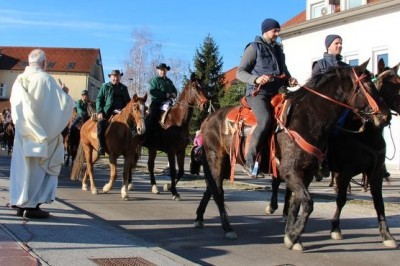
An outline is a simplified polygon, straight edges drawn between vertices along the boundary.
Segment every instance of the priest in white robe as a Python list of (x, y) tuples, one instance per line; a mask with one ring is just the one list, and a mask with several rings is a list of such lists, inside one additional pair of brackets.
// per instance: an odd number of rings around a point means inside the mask
[(50, 216), (49, 212), (40, 209), (39, 204), (50, 203), (55, 200), (58, 178), (64, 159), (63, 139), (61, 133), (71, 117), (75, 102), (68, 94), (68, 89), (64, 86), (60, 87), (51, 75), (45, 72), (46, 56), (43, 50), (35, 49), (29, 55), (29, 64), (23, 73), (18, 76), (13, 85), (10, 99), (11, 113), (15, 126), (15, 139), (10, 172), (10, 205), (17, 210), (17, 215), (27, 218), (46, 218)]

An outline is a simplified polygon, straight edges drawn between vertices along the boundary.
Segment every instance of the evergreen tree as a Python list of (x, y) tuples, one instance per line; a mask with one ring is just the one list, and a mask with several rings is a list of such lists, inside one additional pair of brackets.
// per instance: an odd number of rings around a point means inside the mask
[(239, 105), (240, 101), (240, 99), (244, 97), (246, 88), (246, 84), (242, 82), (239, 81), (233, 85), (226, 90), (223, 97), (220, 100), (220, 105), (221, 107), (230, 106), (234, 106)]
[[(224, 74), (222, 71), (223, 64), (222, 59), (219, 54), (218, 46), (210, 35), (209, 33), (205, 38), (202, 45), (199, 49), (196, 49), (196, 53), (194, 59), (194, 66), (196, 75), (202, 79), (202, 85), (206, 94), (211, 102), (213, 107), (216, 109), (220, 108), (220, 100), (224, 94)], [(208, 114), (206, 110), (201, 112), (196, 109), (193, 114), (190, 126), (190, 133), (193, 134), (200, 128), (202, 122)]]

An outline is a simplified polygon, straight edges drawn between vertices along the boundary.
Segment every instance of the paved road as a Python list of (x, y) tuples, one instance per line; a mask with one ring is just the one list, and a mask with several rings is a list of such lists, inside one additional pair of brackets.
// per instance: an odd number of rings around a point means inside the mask
[[(362, 200), (370, 198), (369, 194), (362, 193), (360, 188), (353, 188), (353, 196), (349, 197), (356, 199), (346, 206), (342, 215), (342, 229), (345, 239), (339, 242), (329, 239), (330, 223), (335, 207), (332, 190), (327, 184), (328, 180), (312, 184), (311, 191), (324, 197), (315, 197), (315, 207), (302, 238), (306, 251), (302, 253), (287, 250), (283, 245), (284, 223), (280, 220), (281, 208), (273, 216), (265, 216), (264, 211), (270, 196), (268, 179), (251, 180), (243, 176), (239, 167), (237, 181), (233, 184), (227, 183), (225, 187), (226, 201), (231, 222), (240, 238), (235, 240), (224, 239), (217, 209), (213, 201), (209, 205), (205, 215), (206, 229), (196, 229), (193, 225), (196, 210), (204, 189), (204, 181), (191, 176), (180, 182), (178, 189), (183, 200), (179, 202), (173, 201), (170, 193), (166, 192), (156, 195), (150, 193), (150, 184), (144, 167), (146, 162), (142, 159), (134, 176), (135, 191), (130, 192), (130, 201), (122, 201), (120, 197), (120, 179), (111, 193), (94, 195), (80, 190), (80, 183), (68, 180), (68, 169), (64, 168), (59, 184), (58, 195), (59, 201), (118, 228), (122, 228), (126, 233), (142, 239), (197, 264), (206, 265), (337, 265), (388, 265), (396, 263), (399, 257), (398, 249), (384, 248), (378, 231), (375, 212), (370, 202)], [(396, 239), (400, 239), (399, 176), (393, 175), (392, 187), (385, 184), (385, 193), (389, 226)], [(97, 186), (100, 190), (108, 178), (108, 167), (103, 160), (95, 169)], [(160, 186), (168, 182), (168, 177), (160, 170), (167, 166), (164, 159), (158, 157), (157, 166), (160, 171), (157, 177)]]

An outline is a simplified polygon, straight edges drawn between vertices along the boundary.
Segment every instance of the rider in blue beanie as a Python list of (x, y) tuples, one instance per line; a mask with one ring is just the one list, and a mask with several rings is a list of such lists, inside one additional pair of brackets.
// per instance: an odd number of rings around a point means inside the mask
[(261, 34), (268, 31), (272, 29), (279, 28), (280, 30), (280, 26), (279, 22), (273, 19), (269, 18), (267, 18), (262, 22), (261, 29)]

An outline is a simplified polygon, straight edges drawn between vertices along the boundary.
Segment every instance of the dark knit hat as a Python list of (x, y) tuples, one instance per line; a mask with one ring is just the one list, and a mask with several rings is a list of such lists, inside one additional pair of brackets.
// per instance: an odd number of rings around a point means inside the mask
[(272, 29), (279, 28), (280, 30), (280, 24), (276, 20), (269, 18), (268, 18), (264, 20), (261, 25), (261, 34), (268, 31)]
[(88, 95), (88, 90), (84, 89), (81, 91), (81, 95)]
[(342, 39), (341, 36), (334, 34), (326, 36), (325, 41), (325, 45), (327, 50), (328, 48), (332, 43), (335, 39), (339, 38)]

